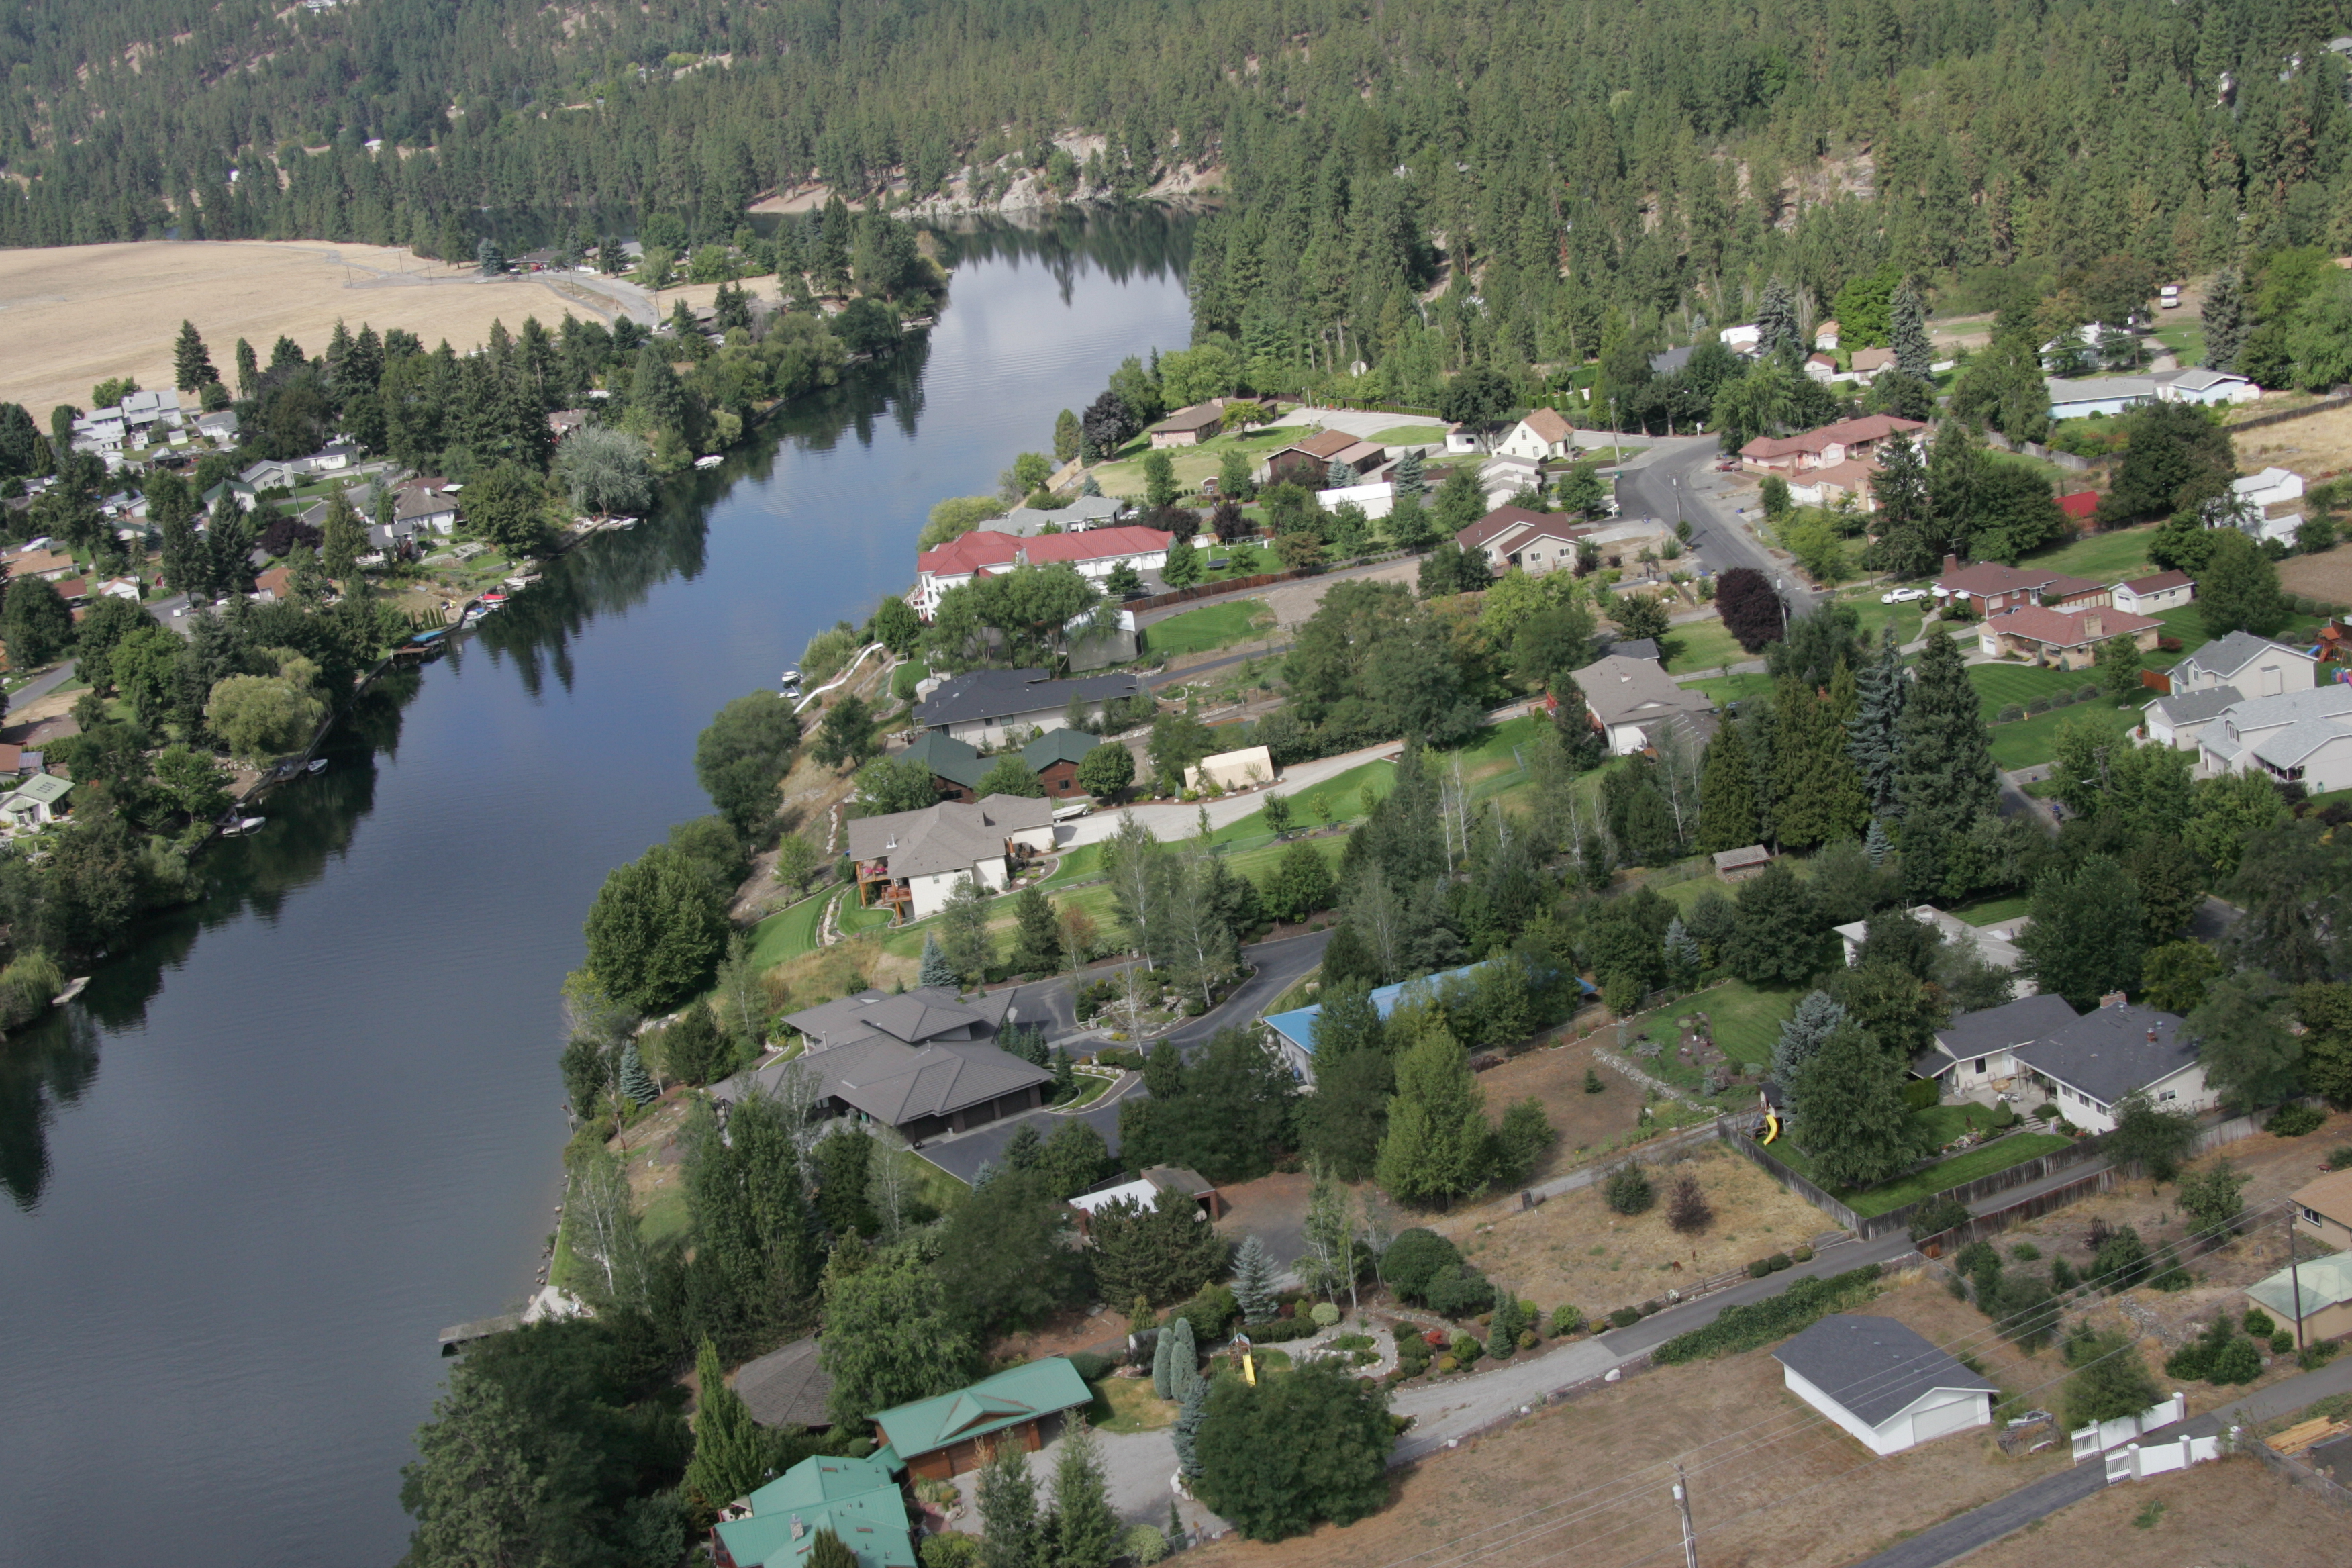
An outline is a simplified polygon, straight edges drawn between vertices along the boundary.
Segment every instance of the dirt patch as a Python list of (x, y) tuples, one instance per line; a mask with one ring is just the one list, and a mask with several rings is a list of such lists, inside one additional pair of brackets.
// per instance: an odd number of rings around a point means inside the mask
[(2263, 1568), (2330, 1568), (2345, 1561), (2347, 1514), (2246, 1458), (2234, 1458), (2139, 1482), (2115, 1486), (2022, 1530), (1969, 1559), (1971, 1568), (2044, 1568), (2050, 1563), (2096, 1563), (2106, 1568), (2182, 1568), (2182, 1564), (2263, 1564)]
[(1398, 582), (1412, 585), (1418, 583), (1419, 561), (1408, 558), (1342, 578), (1317, 577), (1276, 584), (1265, 591), (1264, 598), (1274, 613), (1277, 627), (1291, 628), (1311, 618), (1334, 581)]
[[(1528, 1053), (1479, 1075), (1490, 1113), (1498, 1116), (1507, 1105), (1532, 1096), (1538, 1100), (1558, 1137), (1530, 1178), (1540, 1183), (1586, 1164), (1593, 1151), (1637, 1128), (1644, 1099), (1642, 1088), (1594, 1058), (1596, 1041), (1580, 1039)], [(1584, 1092), (1586, 1068), (1592, 1068), (1604, 1086), (1600, 1093)]]
[(1109, 1355), (1123, 1351), (1129, 1328), (1124, 1310), (1105, 1306), (1090, 1312), (1077, 1310), (1063, 1312), (1034, 1330), (1001, 1337), (988, 1345), (987, 1354), (991, 1363), (1023, 1362), (1092, 1349)]
[(2352, 406), (2340, 406), (2236, 434), (2236, 449), (2241, 468), (2251, 471), (2273, 465), (2293, 468), (2313, 482), (2352, 468)]
[[(1595, 1185), (1549, 1199), (1535, 1209), (1496, 1218), (1469, 1214), (1432, 1222), (1431, 1227), (1449, 1236), (1481, 1269), (1546, 1309), (1571, 1302), (1592, 1315), (1652, 1299), (1760, 1258), (1801, 1245), (1828, 1227), (1821, 1214), (1784, 1191), (1759, 1168), (1718, 1147), (1705, 1146), (1685, 1161), (1651, 1171), (1661, 1197), (1652, 1210), (1630, 1217), (1610, 1212)], [(1685, 1171), (1696, 1177), (1716, 1215), (1711, 1225), (1693, 1236), (1677, 1235), (1665, 1221), (1664, 1186)]]
[[(1344, 1530), (1327, 1527), (1306, 1538), (1267, 1546), (1229, 1539), (1207, 1547), (1203, 1565), (1279, 1563), (1305, 1568), (1373, 1568), (1431, 1552), (1451, 1561), (1612, 1564), (1680, 1561), (1679, 1530), (1669, 1494), (1675, 1460), (1688, 1467), (1702, 1561), (1720, 1568), (1829, 1568), (2065, 1467), (2063, 1453), (2009, 1458), (1985, 1429), (1952, 1436), (1880, 1461), (1786, 1390), (1769, 1348), (1726, 1360), (1653, 1371), (1549, 1410), (1400, 1473), (1386, 1510)], [(1867, 1310), (1900, 1319), (1934, 1341), (1968, 1332), (1972, 1313), (1929, 1283), (1913, 1283), (1881, 1299)], [(2046, 1352), (2036, 1365), (1999, 1345), (1981, 1357), (1992, 1380), (2009, 1388), (2037, 1381), (2056, 1360)]]
[[(1217, 1222), (1219, 1230), (1237, 1242), (1245, 1235), (1257, 1235), (1279, 1266), (1286, 1267), (1305, 1251), (1304, 1223), (1313, 1180), (1304, 1173), (1277, 1173), (1219, 1190), (1228, 1210)], [(1371, 1196), (1369, 1186), (1360, 1189), (1360, 1195)]]
[(0, 316), (6, 323), (11, 351), (0, 371), (0, 400), (20, 402), (45, 424), (47, 408), (60, 403), (86, 404), (96, 382), (125, 375), (152, 390), (173, 385), (172, 349), (178, 321), (192, 319), (206, 341), (216, 370), (230, 373), (236, 339), (246, 337), (265, 359), (277, 336), (290, 336), (312, 355), (323, 351), (336, 321), (414, 331), (429, 346), (446, 336), (461, 353), (479, 343), (498, 319), (517, 331), (528, 315), (558, 323), (567, 309), (584, 317), (596, 312), (551, 288), (545, 274), (488, 279), (394, 248), (349, 244), (247, 242), (149, 242), (0, 251)]
[(2338, 605), (2352, 604), (2352, 550), (2341, 546), (2315, 555), (2299, 555), (2279, 564), (2278, 573), (2282, 587), (2288, 593)]

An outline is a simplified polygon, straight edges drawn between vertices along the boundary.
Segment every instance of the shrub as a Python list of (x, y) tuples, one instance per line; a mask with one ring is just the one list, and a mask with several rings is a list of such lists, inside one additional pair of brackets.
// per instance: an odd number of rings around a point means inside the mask
[(1313, 1322), (1319, 1328), (1328, 1328), (1337, 1324), (1341, 1316), (1340, 1310), (1333, 1302), (1317, 1302), (1312, 1309), (1309, 1315)]
[(1247, 1326), (1246, 1332), (1254, 1344), (1277, 1344), (1310, 1337), (1319, 1331), (1310, 1315), (1286, 1319), (1276, 1318), (1259, 1324)]
[(1759, 1258), (1748, 1262), (1746, 1267), (1748, 1276), (1753, 1279), (1763, 1279), (1772, 1272), (1768, 1259)]
[(2049, 710), (2052, 705), (2050, 700), (2047, 697), (2032, 700), (2026, 706), (2027, 712), (2031, 715), (2038, 715)]
[(2059, 1115), (2059, 1108), (2054, 1101), (2045, 1101), (2035, 1108), (2032, 1113), (2033, 1118), (2047, 1121), (2055, 1120)]
[(2073, 705), (2076, 700), (2074, 693), (2064, 689), (2052, 693), (2047, 700), (2048, 707), (2054, 710)]
[(1441, 1373), (1452, 1373), (1457, 1370), (1459, 1363), (1451, 1353), (1438, 1357), (1434, 1364), (1435, 1370)]
[(2260, 1352), (2251, 1340), (2233, 1337), (2213, 1359), (2206, 1374), (2206, 1380), (2217, 1385), (2235, 1385), (2252, 1383), (2259, 1378), (2263, 1370)]
[(1793, 1261), (1800, 1264), (1811, 1261), (1816, 1254), (1811, 1247), (1800, 1247), (1791, 1250), (1790, 1255)]
[(1427, 1290), (1427, 1304), (1432, 1310), (1450, 1318), (1458, 1318), (1486, 1310), (1493, 1304), (1495, 1291), (1490, 1282), (1475, 1268), (1454, 1265), (1441, 1271)]
[(2312, 1342), (2297, 1354), (2297, 1365), (2304, 1370), (2310, 1371), (2325, 1365), (2333, 1359), (2341, 1347), (2337, 1342), (2324, 1340)]
[(1630, 1327), (1640, 1320), (1641, 1314), (1637, 1309), (1633, 1307), (1622, 1307), (1612, 1311), (1608, 1319), (1614, 1327), (1621, 1328)]
[(2332, 1172), (2352, 1167), (2352, 1145), (2343, 1145), (2331, 1150), (2326, 1160), (2327, 1168)]
[(1130, 1527), (1126, 1532), (1123, 1542), (1124, 1553), (1140, 1568), (1152, 1568), (1168, 1555), (1169, 1547), (1165, 1534), (1157, 1526), (1140, 1524)]
[(1827, 1278), (1796, 1281), (1780, 1293), (1758, 1302), (1731, 1305), (1707, 1325), (1668, 1340), (1653, 1353), (1654, 1361), (1670, 1365), (1751, 1349), (1800, 1331), (1822, 1317), (1857, 1305), (1875, 1293), (1882, 1270), (1874, 1264)]
[(1529, 1350), (1535, 1348), (1539, 1342), (1538, 1336), (1533, 1331), (1523, 1331), (1519, 1335), (1517, 1342), (1517, 1348), (1521, 1350)]
[(2042, 1256), (2039, 1248), (2030, 1242), (2022, 1242), (2011, 1247), (2011, 1255), (2015, 1261), (2029, 1262), (2038, 1261)]
[(918, 1549), (922, 1568), (969, 1568), (978, 1561), (982, 1543), (978, 1536), (952, 1531), (927, 1536)]
[(2273, 1114), (2265, 1125), (2265, 1131), (2274, 1135), (2284, 1137), (2299, 1137), (2315, 1131), (2326, 1121), (2326, 1113), (2318, 1107), (2306, 1102), (2297, 1101), (2282, 1107)]
[(1654, 1190), (1637, 1163), (1629, 1161), (1612, 1173), (1604, 1186), (1603, 1196), (1608, 1206), (1619, 1215), (1633, 1215), (1645, 1211), (1654, 1204)]
[(2295, 1350), (2293, 1332), (2282, 1330), (2269, 1336), (2270, 1349), (2274, 1355), (2284, 1355)]
[(2274, 1321), (2258, 1306), (2248, 1310), (2242, 1320), (2243, 1328), (2248, 1334), (2258, 1339), (2268, 1339), (2276, 1330), (2277, 1326)]
[(1563, 1337), (1579, 1331), (1586, 1326), (1586, 1320), (1582, 1310), (1572, 1305), (1564, 1304), (1554, 1309), (1549, 1320), (1549, 1331), (1555, 1337)]
[(1670, 1227), (1679, 1234), (1692, 1234), (1705, 1229), (1713, 1220), (1713, 1212), (1695, 1174), (1686, 1170), (1676, 1176), (1669, 1191), (1667, 1208), (1667, 1217)]
[(1770, 1270), (1775, 1272), (1785, 1270), (1792, 1266), (1792, 1258), (1786, 1253), (1775, 1253), (1766, 1260)]
[(2118, 1293), (2142, 1282), (2149, 1269), (2149, 1254), (2132, 1226), (2123, 1226), (2099, 1241), (2089, 1273), (2090, 1280), (2110, 1293)]
[(1945, 1194), (1929, 1199), (1920, 1205), (1908, 1230), (1910, 1237), (1916, 1244), (1967, 1223), (1971, 1216), (1966, 1205)]
[(1415, 1227), (1403, 1230), (1381, 1256), (1381, 1276), (1400, 1298), (1408, 1301), (1423, 1301), (1430, 1282), (1447, 1266), (1459, 1267), (1463, 1257), (1451, 1242), (1426, 1228)]
[(2023, 708), (2016, 703), (2002, 705), (1997, 713), (1995, 721), (2000, 723), (2015, 722), (2026, 717)]
[(1108, 1373), (1116, 1363), (1112, 1359), (1098, 1352), (1088, 1351), (1078, 1351), (1068, 1353), (1067, 1359), (1083, 1381), (1090, 1384), (1097, 1381)]
[(1230, 1287), (1222, 1283), (1204, 1286), (1198, 1294), (1173, 1309), (1173, 1314), (1190, 1320), (1197, 1342), (1205, 1344), (1223, 1339), (1239, 1313), (1238, 1303)]

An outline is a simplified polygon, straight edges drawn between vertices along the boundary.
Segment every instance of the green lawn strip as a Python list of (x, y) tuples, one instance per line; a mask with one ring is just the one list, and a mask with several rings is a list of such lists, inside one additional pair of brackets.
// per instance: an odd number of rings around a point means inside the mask
[(2063, 468), (2055, 463), (2020, 453), (2005, 453), (1993, 449), (1984, 454), (1990, 463), (2027, 469), (2053, 485), (2055, 494), (2073, 493), (2090, 487), (2090, 476)]
[(2204, 358), (2204, 331), (2200, 318), (2187, 315), (2176, 315), (2163, 321), (2151, 334), (2174, 353), (2181, 365), (2202, 364)]
[(1262, 637), (1274, 629), (1273, 616), (1263, 600), (1245, 598), (1190, 610), (1143, 628), (1146, 650), (1153, 657), (1169, 658), (1208, 651)]
[(2055, 754), (2057, 728), (2070, 720), (2106, 725), (2120, 732), (2129, 729), (2139, 721), (2137, 710), (2118, 710), (2101, 700), (2059, 708), (2021, 721), (1992, 726), (1990, 731), (1991, 756), (1999, 766), (2008, 771), (2053, 761)]
[(1087, 1410), (1087, 1419), (1094, 1430), (1119, 1434), (1134, 1434), (1171, 1426), (1178, 1409), (1177, 1404), (1155, 1397), (1150, 1379), (1115, 1379), (1107, 1377), (1091, 1386), (1094, 1397)]
[[(1768, 1063), (1779, 1037), (1780, 1025), (1792, 1010), (1802, 988), (1763, 990), (1736, 979), (1691, 995), (1661, 1015), (1649, 1031), (1650, 1037), (1672, 1049), (1679, 1037), (1679, 1020), (1699, 1011), (1708, 1015), (1717, 1044), (1729, 1057), (1745, 1062)], [(1696, 879), (1696, 887), (1715, 885), (1711, 877)]]
[[(1771, 1152), (1795, 1171), (1822, 1186), (1864, 1218), (1874, 1216), (2065, 1147), (2073, 1141), (2056, 1134), (2017, 1133), (1960, 1153), (1867, 1191), (1832, 1187), (1818, 1176), (1800, 1149), (1776, 1142)], [(1913, 1114), (1914, 1120), (1936, 1118), (1937, 1113), (1958, 1109), (1941, 1106)], [(1942, 1121), (1929, 1119), (1928, 1127), (1940, 1130)]]
[[(2179, 652), (2148, 652), (2142, 660), (2149, 668), (2167, 668), (2215, 637), (2204, 622), (2202, 605), (2194, 603), (2159, 613), (2155, 618), (2162, 624), (2162, 636), (2179, 640), (2182, 646)], [(2292, 614), (2273, 639), (2293, 646), (2305, 646), (2315, 638), (2317, 628), (2326, 622), (2326, 616)]]
[[(1188, 491), (1197, 489), (1201, 479), (1217, 474), (1225, 450), (1243, 450), (1255, 468), (1271, 452), (1307, 437), (1309, 432), (1299, 426), (1263, 427), (1248, 432), (1220, 435), (1198, 446), (1168, 448), (1178, 484)], [(1091, 471), (1106, 496), (1142, 496), (1147, 487), (1141, 459), (1150, 449), (1148, 437), (1139, 437), (1118, 453), (1116, 460), (1096, 466)]]
[(1685, 683), (1685, 689), (1702, 692), (1719, 709), (1727, 708), (1733, 703), (1758, 698), (1769, 699), (1774, 686), (1769, 676), (1760, 672), (1747, 672)]
[(2064, 671), (2040, 667), (2002, 663), (1967, 666), (1967, 677), (1981, 696), (1984, 718), (1990, 723), (2002, 707), (2014, 704), (2021, 707), (2060, 692), (2078, 692), (2084, 686), (2096, 684), (2098, 678), (2094, 670)]
[(1387, 427), (1375, 433), (1369, 438), (1372, 443), (1391, 447), (1430, 445), (1443, 442), (1446, 435), (1445, 427), (1438, 425), (1409, 424)]
[(2037, 569), (2046, 569), (2107, 584), (2144, 574), (2147, 570), (2147, 549), (2156, 525), (2151, 524), (2119, 530), (2084, 534), (2069, 542), (2046, 548), (2026, 557), (2022, 564)]
[(1719, 618), (1713, 617), (1678, 624), (1670, 628), (1666, 641), (1671, 657), (1666, 660), (1666, 669), (1676, 674), (1716, 668), (1749, 658)]
[(1983, 926), (2006, 921), (2030, 913), (2030, 896), (2020, 894), (1956, 907), (1947, 911), (1971, 925)]
[(761, 921), (752, 931), (752, 957), (761, 972), (814, 949), (820, 913), (827, 899), (843, 891), (837, 889), (815, 895)]
[(648, 1245), (658, 1247), (685, 1240), (692, 1230), (691, 1211), (682, 1184), (657, 1191), (646, 1203), (639, 1223), (640, 1235)]
[(1881, 595), (1887, 590), (1882, 588), (1855, 595), (1848, 600), (1857, 613), (1860, 633), (1873, 647), (1876, 646), (1882, 626), (1891, 622), (1895, 628), (1898, 644), (1906, 644), (1916, 640), (1921, 633), (1927, 601), (1911, 601), (1889, 605), (1881, 602)]

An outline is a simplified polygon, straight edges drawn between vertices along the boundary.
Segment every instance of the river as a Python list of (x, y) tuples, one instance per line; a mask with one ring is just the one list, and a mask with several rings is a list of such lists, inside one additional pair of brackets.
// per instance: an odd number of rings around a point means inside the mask
[(327, 771), (273, 797), (263, 830), (208, 857), (209, 900), (153, 924), (135, 948), (98, 967), (82, 999), (0, 1048), (0, 1563), (390, 1564), (406, 1549), (398, 1474), (445, 1371), (435, 1341), (443, 1325), (511, 1309), (528, 1294), (560, 1194), (559, 981), (582, 957), (581, 921), (604, 873), (709, 806), (690, 767), (696, 733), (723, 701), (773, 683), (812, 634), (907, 585), (927, 508), (942, 496), (987, 490), (1019, 450), (1048, 449), (1055, 412), (1091, 401), (1122, 356), (1186, 342), (1185, 223), (1134, 215), (943, 238), (957, 272), (939, 325), (889, 365), (784, 413), (720, 468), (691, 477), (636, 531), (593, 539), (448, 658), (386, 687), (334, 735)]

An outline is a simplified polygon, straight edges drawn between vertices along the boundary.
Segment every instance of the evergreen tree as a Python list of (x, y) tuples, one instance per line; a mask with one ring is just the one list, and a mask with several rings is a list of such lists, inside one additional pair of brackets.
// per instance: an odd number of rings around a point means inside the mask
[(1700, 784), (1698, 848), (1702, 853), (1714, 854), (1759, 842), (1755, 781), (1738, 724), (1726, 723), (1706, 748)]
[(1274, 1318), (1278, 1307), (1275, 1264), (1263, 1241), (1254, 1233), (1247, 1235), (1234, 1253), (1231, 1285), (1245, 1324), (1260, 1323)]
[(1926, 325), (1926, 313), (1918, 293), (1907, 277), (1895, 290), (1890, 304), (1891, 345), (1896, 357), (1896, 368), (1904, 374), (1923, 382), (1932, 381), (1933, 351)]
[(1845, 1008), (1823, 991), (1814, 990), (1801, 998), (1790, 1017), (1782, 1022), (1770, 1061), (1772, 1078), (1785, 1089), (1795, 1081), (1796, 1074), (1816, 1054), (1832, 1031), (1845, 1019)]
[(241, 400), (251, 400), (258, 395), (259, 368), (257, 353), (247, 340), (239, 337), (235, 346), (234, 354), (237, 397)]
[(1775, 861), (1742, 885), (1736, 900), (1737, 916), (1732, 933), (1724, 945), (1723, 962), (1738, 977), (1754, 985), (1779, 986), (1801, 983), (1818, 968), (1822, 927), (1809, 891), (1782, 861)]
[(1052, 973), (1060, 970), (1062, 952), (1060, 929), (1053, 903), (1042, 890), (1033, 886), (1024, 889), (1015, 900), (1016, 930), (1015, 947), (1009, 963), (1013, 969), (1035, 973)]
[[(1867, 808), (1862, 779), (1849, 755), (1835, 699), (1820, 695), (1801, 679), (1790, 676), (1780, 680), (1775, 704), (1777, 795), (1781, 804), (1775, 823), (1779, 842), (1785, 847), (1808, 848), (1852, 836), (1861, 828)], [(1840, 663), (1836, 678), (1851, 686), (1851, 678)]]
[(2206, 563), (2196, 581), (2202, 622), (2208, 636), (2218, 639), (2240, 629), (2264, 637), (2278, 632), (2289, 617), (2288, 607), (2281, 593), (2276, 567), (2252, 539), (2235, 528), (2213, 529)]
[(1395, 496), (1400, 500), (1408, 496), (1418, 498), (1426, 493), (1423, 459), (1417, 447), (1408, 449), (1398, 460), (1392, 470), (1392, 482), (1395, 488)]
[(1701, 963), (1700, 949), (1696, 940), (1690, 936), (1678, 913), (1670, 921), (1662, 943), (1669, 964), (1685, 976), (1696, 972)]
[(345, 490), (337, 490), (323, 525), (320, 552), (323, 568), (329, 577), (350, 586), (367, 542), (365, 530)]
[(2031, 902), (2032, 922), (2015, 940), (2023, 956), (2019, 968), (2036, 980), (2042, 991), (2062, 996), (2078, 1009), (2091, 1008), (2105, 993), (2137, 991), (2147, 939), (2137, 888), (2124, 869), (2107, 856), (2085, 855), (2072, 869), (2053, 868), (2035, 883)]
[(694, 1450), (682, 1484), (685, 1491), (708, 1510), (719, 1510), (770, 1480), (774, 1454), (772, 1441), (755, 1421), (739, 1394), (726, 1383), (720, 1358), (711, 1339), (703, 1338), (697, 1357), (698, 1406), (693, 1425)]
[(1874, 456), (1882, 469), (1872, 480), (1872, 493), (1878, 506), (1872, 523), (1878, 536), (1864, 551), (1865, 565), (1902, 577), (1920, 576), (1936, 569), (1945, 537), (1937, 523), (1929, 489), (1928, 472), (1916, 442), (1898, 433), (1877, 446)]
[(955, 990), (961, 989), (961, 979), (940, 946), (936, 931), (927, 934), (919, 960), (919, 984), (925, 987), (935, 987)]
[(1861, 773), (1867, 807), (1875, 816), (1893, 809), (1897, 804), (1900, 721), (1908, 689), (1902, 657), (1891, 620), (1883, 629), (1877, 654), (1864, 662), (1856, 681), (1856, 709), (1847, 726), (1847, 754)]
[(184, 320), (174, 347), (175, 385), (181, 392), (195, 392), (219, 379), (202, 338), (191, 321)]
[(1797, 1137), (1817, 1173), (1836, 1187), (1861, 1187), (1883, 1181), (1900, 1172), (1914, 1157), (1902, 1088), (1908, 1064), (1885, 1050), (1868, 1032), (1849, 1019), (1835, 1026), (1796, 1075), (1790, 1095)]
[(1874, 868), (1883, 867), (1887, 857), (1894, 852), (1894, 843), (1886, 829), (1885, 816), (1873, 816), (1864, 841), (1864, 851)]
[(1175, 1397), (1172, 1378), (1173, 1356), (1173, 1334), (1171, 1326), (1163, 1326), (1157, 1332), (1154, 1342), (1151, 1378), (1154, 1394), (1163, 1400)]
[(1995, 810), (1999, 790), (1979, 693), (1966, 677), (1960, 648), (1939, 620), (1914, 668), (1912, 686), (1897, 724), (1898, 748), (1896, 795), (1900, 805), (1901, 847), (1906, 891), (1920, 900), (1967, 895), (1967, 871), (1958, 850), (1977, 818)]
[(1053, 1482), (1054, 1503), (1053, 1530), (1055, 1568), (1108, 1568), (1123, 1542), (1121, 1525), (1109, 1502), (1098, 1446), (1082, 1415), (1070, 1418), (1061, 1437)]
[(1760, 351), (1768, 357), (1784, 345), (1796, 338), (1796, 316), (1792, 293), (1785, 279), (1776, 275), (1769, 281), (1764, 292), (1756, 319)]
[(644, 1065), (634, 1037), (624, 1044), (617, 1079), (621, 1092), (633, 1101), (641, 1105), (651, 1103), (656, 1097), (656, 1089)]
[(1170, 1344), (1169, 1358), (1169, 1397), (1181, 1399), (1192, 1381), (1198, 1377), (1199, 1354), (1195, 1332), (1190, 1317), (1178, 1314), (1163, 1332)]
[(1398, 1091), (1389, 1107), (1389, 1129), (1378, 1156), (1377, 1179), (1387, 1192), (1405, 1203), (1445, 1202), (1480, 1190), (1486, 1179), (1488, 1128), (1485, 1116), (1483, 1092), (1469, 1071), (1465, 1054), (1441, 1019), (1423, 1026), (1420, 1039), (1397, 1060)]
[(2201, 314), (2205, 336), (2205, 366), (2220, 371), (2231, 371), (2250, 330), (2242, 276), (2235, 268), (2224, 268), (2217, 275), (2207, 293)]
[(1213, 1384), (1206, 1378), (1195, 1378), (1186, 1390), (1171, 1431), (1171, 1438), (1181, 1473), (1190, 1480), (1198, 1479), (1200, 1472), (1197, 1441)]
[(1024, 1447), (1017, 1442), (1003, 1442), (981, 1471), (977, 1488), (977, 1504), (982, 1528), (979, 1559), (982, 1568), (1054, 1568), (1039, 1518), (1036, 1486), (1029, 1469)]

